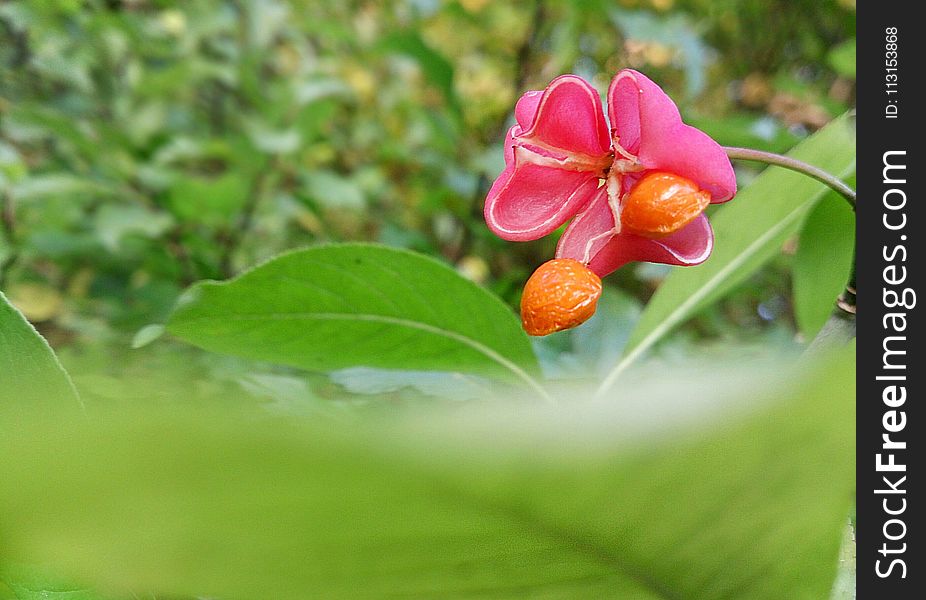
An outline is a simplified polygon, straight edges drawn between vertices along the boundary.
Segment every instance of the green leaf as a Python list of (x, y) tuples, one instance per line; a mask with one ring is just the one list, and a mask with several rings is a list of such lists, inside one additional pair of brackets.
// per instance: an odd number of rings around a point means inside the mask
[(167, 325), (169, 332), (207, 350), (290, 365), (319, 372), (358, 366), (464, 372), (519, 378), (536, 386), (529, 374), (538, 367), (527, 337), (509, 308), (491, 294), (435, 260), (403, 250), (364, 244), (352, 244), (311, 248), (282, 255), (226, 283), (206, 282), (196, 285), (183, 297)]
[(112, 253), (117, 253), (124, 238), (135, 235), (152, 239), (159, 238), (173, 226), (174, 220), (171, 215), (163, 212), (155, 212), (139, 206), (110, 204), (102, 207), (97, 211), (94, 218), (97, 235), (104, 247)]
[(856, 600), (856, 576), (857, 572), (855, 530), (851, 521), (847, 519), (844, 528), (842, 544), (840, 549), (837, 576), (830, 594), (830, 600)]
[(606, 403), (571, 403), (531, 410), (504, 398), (429, 411), (345, 420), (318, 415), (302, 420), (240, 414), (228, 407), (189, 409), (191, 396), (165, 410), (132, 401), (90, 420), (55, 424), (39, 419), (0, 438), (0, 503), (5, 559), (51, 565), (101, 589), (216, 598), (551, 597), (707, 600), (718, 598), (824, 598), (834, 582), (842, 529), (854, 489), (854, 374), (848, 354), (843, 361), (805, 364), (800, 374), (787, 369), (719, 371), (628, 388)]
[(214, 177), (184, 175), (178, 176), (169, 193), (169, 206), (173, 213), (183, 222), (213, 225), (227, 225), (233, 216), (240, 211), (245, 204), (251, 186), (247, 177), (237, 171), (230, 171)]
[(853, 37), (831, 49), (827, 56), (828, 63), (840, 76), (852, 79), (856, 78), (856, 57), (857, 53), (856, 46), (856, 38)]
[(333, 97), (338, 98), (344, 97), (349, 98), (353, 93), (352, 89), (344, 80), (327, 77), (294, 83), (294, 87), (297, 104), (302, 105), (310, 104), (320, 100)]
[(53, 136), (58, 143), (72, 147), (82, 156), (93, 156), (100, 152), (99, 146), (95, 144), (87, 133), (86, 129), (82, 129), (80, 122), (72, 116), (62, 113), (50, 107), (51, 102), (21, 102), (15, 105), (4, 121), (4, 130), (16, 140), (39, 140)]
[(57, 578), (51, 577), (43, 570), (23, 565), (4, 565), (0, 571), (0, 581), (5, 581), (14, 594), (17, 600), (100, 600), (99, 596), (89, 590), (76, 588), (72, 585), (62, 582)]
[(76, 197), (86, 197), (113, 196), (117, 195), (116, 190), (105, 184), (88, 179), (66, 174), (47, 174), (30, 176), (13, 186), (11, 192), (17, 200), (25, 203), (41, 200), (50, 197), (66, 197), (72, 199)]
[(807, 218), (801, 233), (793, 269), (794, 307), (798, 325), (807, 340), (811, 340), (823, 326), (833, 310), (836, 298), (843, 290), (849, 278), (853, 263), (855, 236), (855, 214), (838, 194), (830, 194), (814, 208)]
[(0, 291), (0, 408), (7, 400), (16, 400), (18, 404), (26, 406), (34, 404), (50, 410), (73, 409), (81, 406), (80, 400), (68, 376), (46, 342), (18, 310), (9, 303)]
[(130, 345), (132, 349), (138, 349), (148, 345), (159, 338), (164, 334), (165, 328), (162, 324), (149, 324), (137, 331), (133, 337)]
[(333, 210), (362, 210), (366, 205), (366, 200), (362, 189), (354, 179), (348, 178), (329, 171), (315, 171), (307, 174), (307, 191), (320, 205)]
[(254, 146), (263, 152), (270, 154), (285, 154), (292, 153), (300, 147), (302, 140), (299, 131), (292, 129), (275, 129), (256, 119), (245, 122), (245, 128)]
[(477, 377), (453, 373), (434, 371), (417, 371), (390, 369), (374, 369), (366, 367), (355, 367), (333, 372), (330, 377), (332, 382), (342, 386), (349, 392), (357, 394), (377, 395), (412, 390), (423, 395), (454, 400), (470, 400), (484, 396), (491, 387), (490, 382)]
[[(700, 266), (675, 269), (666, 279), (646, 307), (620, 361), (612, 369), (601, 385), (601, 391), (609, 388), (626, 368), (668, 333), (707, 306), (733, 291), (751, 275), (779, 253), (784, 242), (798, 231), (806, 215), (828, 190), (826, 186), (802, 174), (771, 166), (711, 218), (715, 238), (713, 255)], [(855, 127), (849, 117), (844, 116), (835, 120), (799, 145), (788, 155), (811, 164), (844, 178), (855, 172)]]
[(687, 116), (686, 122), (702, 130), (723, 145), (745, 147), (779, 153), (788, 151), (801, 139), (793, 133), (784, 125), (775, 119), (769, 116), (758, 118), (751, 114), (735, 113), (721, 118), (714, 116), (709, 117)]
[(405, 31), (392, 34), (384, 38), (378, 45), (378, 49), (387, 52), (406, 55), (417, 62), (426, 78), (442, 93), (447, 103), (457, 118), (461, 118), (462, 108), (454, 87), (454, 71), (453, 64), (439, 52), (430, 47), (418, 33), (413, 31)]

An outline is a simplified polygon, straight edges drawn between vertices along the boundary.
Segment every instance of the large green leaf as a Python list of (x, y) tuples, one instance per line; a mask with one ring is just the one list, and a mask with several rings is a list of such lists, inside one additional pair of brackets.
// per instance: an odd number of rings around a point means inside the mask
[(853, 265), (855, 234), (855, 214), (837, 194), (831, 193), (819, 203), (808, 216), (802, 230), (793, 268), (793, 292), (795, 317), (801, 331), (808, 340), (812, 339), (822, 327), (834, 309), (835, 301), (846, 285)]
[(447, 406), (412, 415), (370, 416), (348, 420), (318, 416), (300, 421), (237, 413), (227, 407), (180, 411), (192, 398), (159, 412), (138, 402), (88, 420), (54, 424), (39, 418), (0, 438), (0, 505), (3, 560), (49, 565), (78, 581), (119, 594), (143, 590), (165, 595), (252, 598), (512, 597), (674, 599), (816, 599), (825, 597), (835, 577), (842, 527), (851, 501), (854, 472), (854, 375), (850, 355), (840, 361), (806, 365), (802, 374), (784, 369), (712, 373), (625, 390), (621, 401), (532, 408), (507, 400)]
[(9, 303), (0, 291), (0, 406), (8, 400), (15, 401), (17, 406), (39, 405), (51, 410), (72, 410), (80, 407), (80, 401), (70, 380), (47, 343), (18, 310)]
[(830, 600), (856, 600), (856, 576), (857, 575), (855, 529), (850, 521), (844, 525), (844, 533), (839, 555), (839, 562), (837, 574), (830, 596)]
[[(54, 422), (73, 415), (82, 405), (70, 379), (46, 342), (18, 310), (9, 303), (0, 291), (0, 438), (22, 426), (24, 415)], [(12, 567), (0, 563), (0, 584), (5, 581), (18, 600), (46, 599), (75, 600), (93, 600), (93, 596), (83, 591), (45, 579), (34, 569), (22, 566)]]
[[(771, 166), (711, 218), (715, 239), (714, 252), (707, 262), (699, 266), (675, 270), (665, 280), (648, 304), (633, 333), (622, 358), (603, 381), (601, 391), (610, 388), (625, 369), (668, 333), (705, 307), (732, 291), (779, 252), (784, 242), (798, 231), (806, 215), (828, 190), (826, 186), (802, 174)], [(851, 118), (843, 115), (796, 147), (789, 155), (844, 178), (855, 173), (855, 128)]]
[(407, 251), (372, 245), (354, 244), (312, 248), (282, 255), (226, 283), (206, 282), (194, 286), (181, 301), (167, 326), (170, 333), (207, 350), (291, 365), (317, 371), (327, 371), (358, 366), (464, 372), (515, 377), (536, 387), (530, 373), (537, 369), (529, 341), (512, 312), (497, 298), (438, 261)]
[(0, 570), (0, 582), (5, 581), (18, 600), (102, 600), (99, 596), (87, 589), (77, 589), (73, 586), (58, 580), (39, 569), (23, 565), (1, 565)]

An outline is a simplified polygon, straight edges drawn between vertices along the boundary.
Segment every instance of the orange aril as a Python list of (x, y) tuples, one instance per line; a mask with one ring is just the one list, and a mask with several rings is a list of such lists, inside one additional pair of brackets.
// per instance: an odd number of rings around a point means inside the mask
[(541, 336), (578, 326), (594, 314), (602, 289), (601, 278), (580, 262), (573, 259), (554, 259), (543, 264), (534, 272), (525, 285), (521, 301), (521, 317), (524, 330), (531, 336)]
[(654, 171), (643, 176), (631, 189), (624, 199), (621, 208), (621, 226), (624, 231), (648, 238), (661, 238), (677, 231), (694, 220), (710, 204), (710, 194), (700, 189), (697, 184), (686, 178), (667, 172)]

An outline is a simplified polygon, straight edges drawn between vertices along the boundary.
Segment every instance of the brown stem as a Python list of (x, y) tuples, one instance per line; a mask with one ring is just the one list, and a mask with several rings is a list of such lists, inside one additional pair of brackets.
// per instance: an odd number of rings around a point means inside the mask
[(15, 206), (13, 197), (9, 190), (5, 190), (0, 193), (0, 232), (7, 242), (10, 249), (9, 254), (0, 261), (0, 288), (4, 287), (6, 283), (6, 279), (10, 270), (18, 259), (18, 253), (15, 242)]
[(854, 313), (850, 314), (840, 309), (836, 309), (821, 329), (809, 344), (806, 350), (807, 354), (813, 354), (825, 348), (843, 346), (856, 337), (856, 318)]
[(518, 50), (516, 64), (515, 93), (520, 94), (529, 76), (531, 65), (533, 61), (533, 51), (537, 44), (546, 14), (543, 0), (538, 0), (535, 4), (530, 26), (526, 38)]
[(183, 232), (181, 226), (176, 226), (168, 233), (167, 240), (167, 250), (172, 255), (179, 265), (181, 270), (181, 280), (184, 286), (187, 286), (199, 279), (198, 270), (190, 255), (183, 240)]
[(271, 178), (279, 166), (279, 155), (273, 155), (266, 166), (255, 176), (244, 206), (233, 229), (229, 231), (222, 241), (223, 250), (220, 260), (220, 269), (225, 277), (233, 276), (232, 262), (233, 256), (245, 237), (252, 229), (257, 209), (261, 200), (265, 194)]
[(850, 187), (839, 179), (824, 170), (799, 160), (778, 154), (753, 149), (736, 147), (723, 147), (729, 158), (734, 159), (761, 162), (786, 168), (806, 175), (828, 186), (845, 198), (854, 211), (856, 204), (856, 192)]

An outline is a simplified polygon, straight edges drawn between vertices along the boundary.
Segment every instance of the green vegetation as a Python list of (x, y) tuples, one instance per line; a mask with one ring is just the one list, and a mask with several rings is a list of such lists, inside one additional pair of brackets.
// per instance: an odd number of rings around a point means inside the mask
[(531, 340), (515, 316), (521, 288), (533, 269), (553, 255), (556, 235), (530, 243), (508, 243), (490, 234), (481, 216), (484, 197), (503, 165), (502, 141), (519, 95), (572, 71), (604, 91), (616, 71), (629, 66), (647, 74), (675, 99), (685, 119), (721, 143), (789, 154), (854, 184), (855, 0), (825, 2), (745, 0), (396, 1), (238, 0), (17, 0), (0, 8), (0, 600), (351, 598), (852, 598), (854, 542), (846, 526), (854, 492), (854, 347), (807, 353), (850, 275), (854, 238), (851, 208), (824, 185), (793, 172), (736, 162), (740, 192), (731, 203), (708, 210), (716, 235), (713, 257), (697, 268), (632, 263), (607, 278), (597, 314), (577, 329)]

